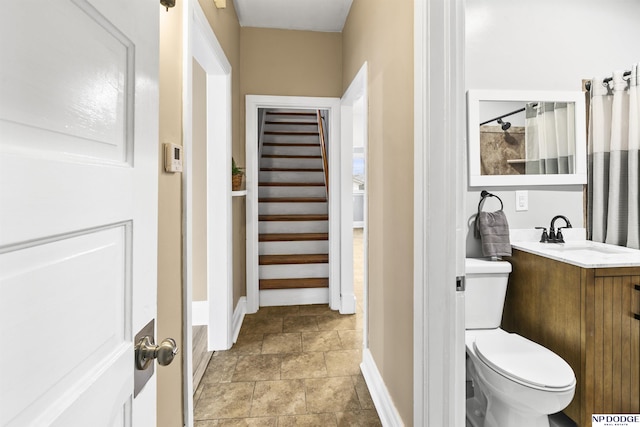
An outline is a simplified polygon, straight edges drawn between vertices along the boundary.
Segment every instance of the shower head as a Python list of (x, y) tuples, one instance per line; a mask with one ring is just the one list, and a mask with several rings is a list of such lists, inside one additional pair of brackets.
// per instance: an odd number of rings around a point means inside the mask
[(509, 122), (503, 122), (502, 119), (497, 119), (497, 123), (501, 125), (501, 129), (504, 131), (506, 131), (511, 127), (511, 123)]

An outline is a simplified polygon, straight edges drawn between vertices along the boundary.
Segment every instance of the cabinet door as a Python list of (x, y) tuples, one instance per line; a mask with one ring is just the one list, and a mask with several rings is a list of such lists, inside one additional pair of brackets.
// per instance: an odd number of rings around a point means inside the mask
[(587, 284), (586, 307), (586, 371), (585, 382), (586, 390), (583, 420), (589, 420), (592, 413), (640, 413), (640, 321), (634, 317), (634, 313), (640, 313), (640, 292), (634, 287), (640, 284), (640, 276), (609, 276), (599, 277), (597, 272), (595, 280)]

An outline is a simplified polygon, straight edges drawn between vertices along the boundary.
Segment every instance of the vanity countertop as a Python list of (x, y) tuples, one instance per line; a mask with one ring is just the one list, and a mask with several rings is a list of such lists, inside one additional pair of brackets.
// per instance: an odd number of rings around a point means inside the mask
[(526, 241), (512, 241), (511, 244), (513, 248), (577, 266), (585, 268), (635, 267), (640, 266), (640, 250), (586, 240), (577, 240), (564, 243), (545, 243)]

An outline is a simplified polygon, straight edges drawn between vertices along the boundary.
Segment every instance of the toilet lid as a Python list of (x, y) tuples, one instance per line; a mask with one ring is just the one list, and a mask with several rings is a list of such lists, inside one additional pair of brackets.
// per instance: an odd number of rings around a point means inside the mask
[(575, 378), (573, 370), (564, 359), (542, 346), (516, 334), (506, 334), (482, 336), (476, 338), (474, 345), (476, 353), (481, 360), (498, 373), (520, 383), (546, 389), (560, 389), (575, 385)]

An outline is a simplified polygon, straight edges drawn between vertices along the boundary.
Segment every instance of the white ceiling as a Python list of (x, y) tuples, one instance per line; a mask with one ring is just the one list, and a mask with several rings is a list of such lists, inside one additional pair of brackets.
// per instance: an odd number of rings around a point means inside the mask
[(329, 32), (341, 32), (353, 0), (233, 0), (241, 27), (256, 27)]

